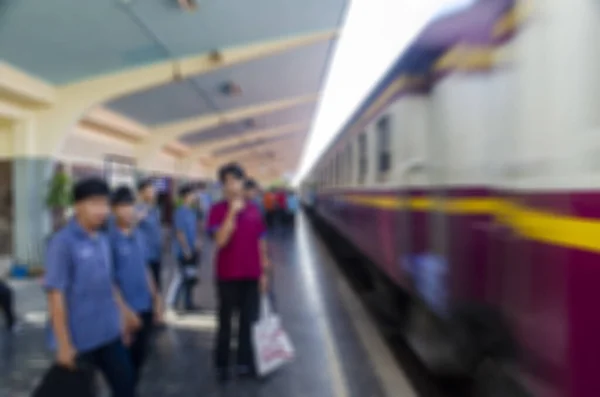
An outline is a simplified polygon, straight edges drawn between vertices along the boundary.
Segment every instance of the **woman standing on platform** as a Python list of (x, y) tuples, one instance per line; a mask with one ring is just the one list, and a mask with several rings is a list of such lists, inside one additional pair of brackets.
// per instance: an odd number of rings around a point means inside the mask
[(243, 169), (238, 164), (229, 164), (219, 170), (219, 179), (223, 185), (225, 199), (212, 207), (207, 226), (209, 234), (213, 236), (216, 244), (216, 254), (215, 258), (218, 298), (218, 332), (215, 359), (216, 370), (220, 381), (225, 382), (229, 377), (229, 364), (231, 333), (231, 319), (235, 312), (239, 312), (239, 323), (237, 365), (236, 372), (238, 376), (256, 376), (251, 338), (251, 326), (258, 319), (260, 294), (267, 289), (267, 270), (270, 266), (267, 257), (267, 246), (264, 238), (266, 230), (260, 210), (257, 205), (244, 199), (244, 187), (245, 175)]

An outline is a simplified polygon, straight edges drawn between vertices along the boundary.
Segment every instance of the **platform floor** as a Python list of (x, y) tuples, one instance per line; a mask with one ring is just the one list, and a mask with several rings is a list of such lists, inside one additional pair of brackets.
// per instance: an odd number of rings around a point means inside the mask
[[(199, 396), (330, 397), (377, 397), (381, 396), (408, 397), (416, 395), (373, 326), (369, 317), (340, 274), (332, 258), (316, 236), (307, 220), (300, 214), (295, 229), (273, 233), (270, 237), (273, 260), (276, 267), (275, 286), (280, 314), (297, 350), (297, 360), (266, 380), (234, 382), (224, 387), (216, 384), (211, 369), (211, 353), (216, 324), (214, 316), (215, 304), (210, 262), (211, 253), (207, 249), (203, 269), (203, 284), (198, 288), (197, 301), (205, 310), (199, 314), (183, 316), (168, 315), (168, 329), (157, 333), (153, 351), (143, 377), (141, 397)], [(25, 325), (21, 333), (11, 336), (0, 334), (0, 396), (15, 397), (27, 397), (52, 359), (44, 348), (44, 329), (46, 318), (44, 297), (38, 281), (14, 282), (18, 301), (18, 310), (24, 319)], [(173, 266), (164, 273), (167, 280)]]

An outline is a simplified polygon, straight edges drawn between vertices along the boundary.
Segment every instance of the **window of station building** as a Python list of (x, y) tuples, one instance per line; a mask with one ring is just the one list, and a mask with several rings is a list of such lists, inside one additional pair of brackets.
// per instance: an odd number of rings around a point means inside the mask
[(377, 123), (377, 140), (378, 149), (377, 179), (381, 182), (386, 180), (391, 167), (391, 135), (390, 120), (389, 116), (383, 116)]
[(358, 184), (362, 184), (365, 183), (368, 169), (367, 142), (367, 137), (365, 132), (363, 132), (359, 135), (358, 140)]

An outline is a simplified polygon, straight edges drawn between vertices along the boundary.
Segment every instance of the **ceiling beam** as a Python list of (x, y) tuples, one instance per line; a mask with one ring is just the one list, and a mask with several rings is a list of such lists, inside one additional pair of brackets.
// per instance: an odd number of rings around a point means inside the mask
[(178, 139), (191, 132), (198, 132), (205, 131), (219, 126), (262, 115), (285, 110), (318, 101), (320, 94), (310, 94), (260, 103), (219, 113), (213, 113), (157, 126), (151, 129), (152, 133), (148, 139), (148, 143), (154, 145), (163, 145)]
[(271, 128), (255, 130), (249, 130), (235, 136), (222, 139), (218, 138), (210, 141), (193, 146), (189, 154), (189, 156), (196, 158), (208, 155), (215, 151), (217, 151), (221, 148), (225, 148), (237, 144), (241, 144), (244, 140), (253, 139), (251, 140), (262, 139), (266, 139), (280, 136), (290, 132), (306, 131), (310, 125), (309, 123), (291, 123), (284, 125)]
[[(213, 157), (217, 158), (230, 157), (236, 157), (240, 153), (249, 152), (257, 150), (265, 150), (262, 148), (284, 143), (290, 145), (290, 141), (292, 140), (300, 142), (304, 137), (300, 135), (289, 133), (291, 134), (285, 135), (280, 137), (275, 140), (258, 140), (250, 141), (245, 144), (250, 146), (242, 146), (238, 147), (234, 146), (224, 147), (213, 153)], [(218, 152), (222, 150), (227, 152), (220, 155)]]
[[(240, 149), (233, 152), (222, 155), (214, 155), (206, 160), (207, 163), (216, 167), (229, 162), (239, 162), (247, 160), (251, 158), (264, 158), (264, 153), (267, 151), (272, 151), (276, 152), (276, 157), (279, 157), (280, 153), (286, 153), (286, 155), (292, 155), (294, 149), (301, 153), (305, 136), (291, 136), (288, 138), (275, 141), (265, 142), (262, 144)], [(295, 148), (291, 150), (290, 148)]]

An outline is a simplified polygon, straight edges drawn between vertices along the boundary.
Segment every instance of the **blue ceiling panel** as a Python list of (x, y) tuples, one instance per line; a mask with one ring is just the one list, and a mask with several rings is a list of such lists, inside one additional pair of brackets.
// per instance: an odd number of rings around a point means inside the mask
[[(307, 46), (294, 50), (236, 65), (196, 77), (193, 82), (185, 81), (165, 85), (118, 99), (106, 104), (110, 109), (124, 114), (145, 124), (152, 125), (166, 123), (182, 119), (244, 107), (291, 97), (318, 93), (326, 64), (330, 45), (334, 45), (332, 41)], [(220, 87), (225, 81), (233, 81), (241, 86), (242, 94), (238, 96), (230, 96), (222, 94)]]
[(248, 131), (253, 129), (246, 127), (243, 121), (242, 122), (232, 123), (221, 125), (215, 128), (194, 133), (187, 135), (181, 139), (182, 144), (195, 145), (220, 139), (231, 138), (244, 135)]
[(83, 79), (93, 75), (109, 73), (140, 64), (154, 62), (165, 59), (165, 53), (144, 35), (115, 1), (99, 0), (47, 0), (43, 1), (19, 0), (10, 5), (0, 19), (0, 59), (53, 83), (60, 84)]
[(180, 81), (141, 92), (117, 99), (108, 103), (107, 107), (112, 110), (125, 115), (142, 123), (150, 126), (164, 123), (169, 121), (183, 119), (213, 112), (209, 103), (201, 96), (196, 91), (189, 81)]
[(345, 0), (309, 0), (301, 1), (263, 0), (256, 2), (232, 0), (203, 0), (196, 12), (188, 13), (177, 8), (175, 0), (77, 0), (14, 0), (5, 5), (0, 16), (0, 59), (26, 71), (56, 84), (63, 84), (164, 60), (170, 57), (180, 57), (205, 53), (213, 49), (220, 49), (335, 28), (339, 25)]
[(307, 104), (267, 114), (253, 118), (255, 124), (253, 127), (249, 127), (244, 120), (239, 122), (222, 125), (212, 129), (193, 132), (182, 138), (181, 142), (185, 144), (194, 145), (214, 140), (242, 136), (249, 131), (262, 130), (294, 123), (306, 123), (308, 126), (312, 120), (316, 106), (315, 104)]
[[(309, 94), (315, 94), (319, 91), (331, 42), (324, 42), (240, 64), (205, 75), (199, 76), (195, 80), (212, 99), (214, 103), (219, 109), (227, 110), (280, 99)], [(220, 88), (223, 82), (232, 81), (238, 84), (242, 90), (242, 94), (238, 96), (230, 96), (222, 94)]]
[(296, 135), (300, 136), (301, 133), (295, 132), (281, 135), (276, 137), (250, 140), (247, 142), (242, 143), (229, 146), (226, 147), (214, 152), (213, 155), (220, 156), (229, 154), (250, 149), (274, 143), (288, 139), (293, 136)]
[(224, 48), (265, 41), (314, 32), (334, 29), (339, 26), (345, 6), (346, 0), (266, 0), (250, 1), (228, 0), (201, 0), (195, 13), (183, 13), (169, 5), (167, 1), (138, 1), (134, 3), (133, 9), (153, 30), (158, 38), (167, 45), (176, 56), (188, 55), (217, 48)]

